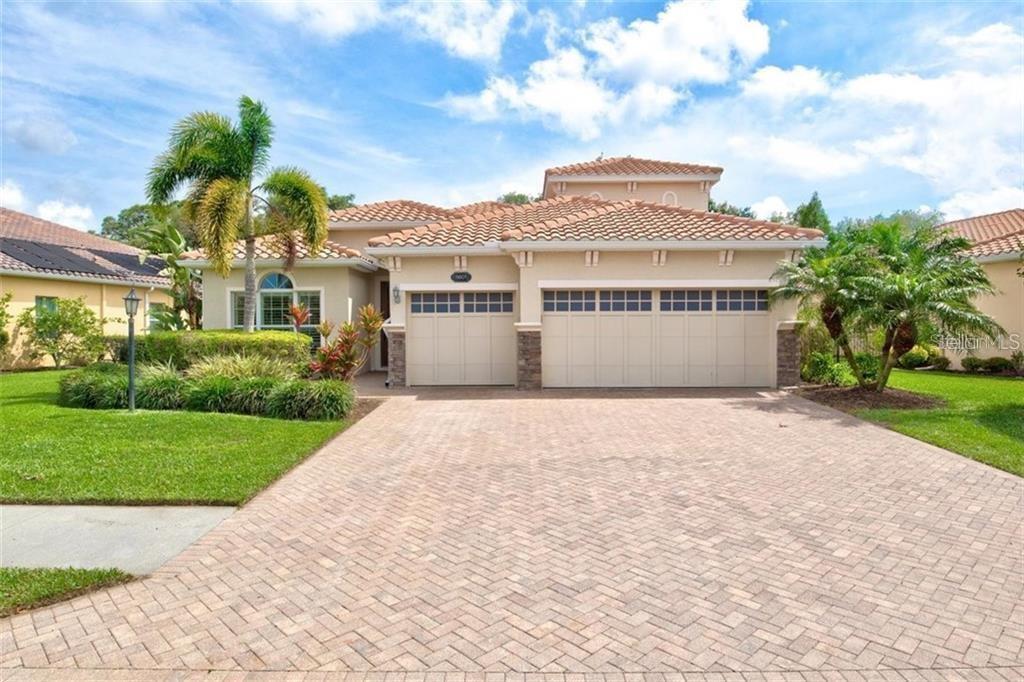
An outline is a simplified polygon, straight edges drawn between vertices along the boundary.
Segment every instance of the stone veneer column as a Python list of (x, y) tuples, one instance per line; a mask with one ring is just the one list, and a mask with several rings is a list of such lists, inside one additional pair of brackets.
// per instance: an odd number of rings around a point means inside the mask
[(777, 387), (794, 386), (801, 384), (800, 367), (801, 361), (799, 323), (791, 322), (779, 323), (777, 331), (777, 372), (776, 383)]
[(517, 388), (521, 390), (535, 390), (542, 388), (541, 339), (541, 329), (517, 329)]
[(406, 386), (406, 367), (405, 334), (405, 330), (391, 330), (387, 332), (388, 344), (388, 376), (389, 386), (393, 388), (401, 388)]

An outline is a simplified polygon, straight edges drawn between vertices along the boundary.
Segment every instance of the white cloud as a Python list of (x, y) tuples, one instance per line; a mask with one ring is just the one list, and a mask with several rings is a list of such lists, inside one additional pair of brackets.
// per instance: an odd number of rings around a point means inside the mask
[(950, 220), (1002, 211), (1007, 209), (1024, 207), (1024, 187), (1002, 186), (987, 191), (975, 192), (958, 192), (939, 204), (939, 210)]
[(507, 0), (495, 2), (469, 2), (459, 3), (451, 2), (429, 3), (411, 2), (396, 8), (393, 13), (393, 19), (403, 25), (411, 26), (424, 37), (439, 43), (452, 55), (465, 59), (474, 60), (495, 61), (500, 58), (502, 46), (508, 33), (512, 19), (519, 10), (518, 4)]
[(332, 0), (275, 0), (277, 1), (256, 3), (256, 7), (270, 14), (273, 18), (298, 24), (310, 32), (332, 39), (344, 37), (371, 28), (383, 18), (383, 13), (378, 0), (347, 0), (343, 2), (336, 2)]
[(5, 179), (0, 186), (0, 206), (14, 210), (22, 211), (28, 202), (20, 186), (10, 179)]
[(39, 217), (66, 226), (81, 230), (87, 230), (94, 226), (95, 218), (93, 212), (90, 207), (72, 203), (66, 203), (60, 200), (50, 200), (39, 204), (36, 210)]
[(766, 99), (778, 104), (795, 99), (828, 94), (830, 88), (828, 78), (818, 69), (798, 65), (789, 70), (774, 66), (766, 66), (757, 71), (741, 84), (742, 91), (745, 95)]
[(808, 180), (819, 180), (842, 177), (858, 172), (864, 168), (867, 159), (862, 155), (847, 153), (835, 148), (825, 147), (807, 140), (791, 139), (770, 135), (763, 137), (755, 137), (738, 135), (728, 138), (727, 143), (732, 150), (746, 159), (757, 161), (776, 170)]
[(614, 91), (588, 73), (586, 57), (576, 48), (563, 48), (549, 58), (532, 63), (522, 85), (510, 78), (492, 77), (483, 91), (476, 95), (447, 97), (446, 104), (451, 111), (476, 120), (493, 120), (510, 111), (526, 119), (537, 119), (552, 127), (559, 128), (583, 140), (596, 139), (606, 122), (618, 123), (627, 118), (640, 121), (660, 118), (679, 101), (680, 95), (670, 88), (652, 83), (641, 83), (621, 94)]
[(751, 208), (757, 218), (764, 220), (768, 219), (775, 215), (784, 215), (789, 213), (789, 208), (783, 199), (777, 195), (772, 195), (752, 204)]
[(1024, 37), (1011, 26), (1005, 23), (997, 23), (986, 26), (971, 34), (964, 36), (944, 36), (939, 39), (938, 44), (947, 48), (959, 59), (971, 61), (980, 61), (991, 64), (994, 60), (1008, 65), (1019, 64), (1021, 55), (1024, 51)]
[(737, 69), (745, 68), (767, 53), (769, 43), (768, 26), (747, 17), (747, 2), (700, 2), (696, 0), (681, 0), (667, 4), (654, 20), (637, 19), (625, 27), (615, 18), (593, 24), (582, 31), (584, 46), (597, 55), (595, 70), (619, 80), (633, 82), (649, 82), (673, 86), (684, 85), (691, 82), (723, 83), (729, 80)]
[(6, 127), (6, 132), (15, 142), (27, 150), (53, 154), (62, 154), (77, 142), (77, 138), (73, 132), (59, 120), (48, 116), (21, 118), (9, 122)]

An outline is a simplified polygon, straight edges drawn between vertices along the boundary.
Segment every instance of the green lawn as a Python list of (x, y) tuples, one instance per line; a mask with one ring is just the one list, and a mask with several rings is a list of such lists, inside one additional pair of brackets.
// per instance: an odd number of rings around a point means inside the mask
[(934, 444), (1020, 476), (1024, 476), (1024, 379), (915, 371), (895, 371), (891, 379), (890, 386), (918, 393), (939, 396), (948, 402), (945, 407), (923, 410), (870, 409), (858, 411), (857, 415), (918, 439)]
[(91, 590), (123, 582), (132, 577), (116, 569), (32, 568), (0, 568), (0, 617), (8, 615), (17, 611), (47, 604)]
[(214, 413), (106, 410), (63, 408), (56, 404), (58, 382), (64, 371), (0, 374), (0, 503), (241, 504), (347, 426), (347, 422), (304, 422)]

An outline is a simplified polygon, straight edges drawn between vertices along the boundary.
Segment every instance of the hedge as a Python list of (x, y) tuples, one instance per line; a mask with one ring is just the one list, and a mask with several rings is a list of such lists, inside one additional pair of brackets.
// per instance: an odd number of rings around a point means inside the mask
[[(222, 412), (302, 420), (335, 420), (344, 418), (356, 404), (355, 390), (344, 381), (329, 380), (285, 379), (273, 377), (257, 377), (238, 379), (221, 376), (191, 378), (160, 368), (148, 371), (144, 367), (137, 378), (136, 403), (140, 409), (165, 410), (185, 409), (195, 411)], [(123, 409), (127, 407), (127, 368), (121, 365), (100, 363), (69, 373), (60, 382), (59, 403), (64, 406), (100, 409)]]
[[(309, 363), (312, 340), (308, 335), (287, 331), (259, 331), (248, 333), (237, 330), (191, 330), (187, 331), (164, 331), (141, 334), (136, 337), (136, 359), (140, 363), (171, 364), (180, 369), (185, 369), (194, 363), (207, 358), (226, 355), (259, 356), (300, 364)], [(107, 345), (120, 361), (125, 361), (127, 352), (126, 344), (120, 337), (107, 337)]]

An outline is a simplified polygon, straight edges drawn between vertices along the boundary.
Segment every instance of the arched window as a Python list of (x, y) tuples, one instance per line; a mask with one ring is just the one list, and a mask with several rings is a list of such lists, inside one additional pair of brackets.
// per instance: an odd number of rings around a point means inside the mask
[(678, 201), (676, 193), (672, 191), (666, 191), (663, 195), (662, 199), (662, 203), (672, 206), (678, 206)]
[(594, 199), (603, 200), (603, 199), (602, 195), (598, 192), (595, 191), (590, 193), (589, 197)]
[(293, 289), (293, 284), (289, 277), (280, 273), (271, 273), (264, 276), (260, 281), (259, 288), (264, 290), (271, 289), (277, 290), (286, 289)]

